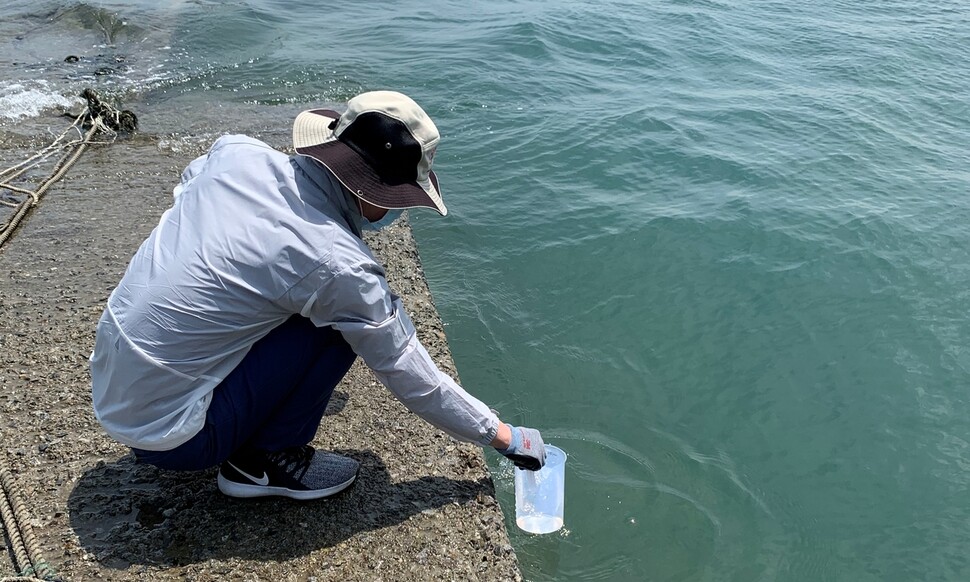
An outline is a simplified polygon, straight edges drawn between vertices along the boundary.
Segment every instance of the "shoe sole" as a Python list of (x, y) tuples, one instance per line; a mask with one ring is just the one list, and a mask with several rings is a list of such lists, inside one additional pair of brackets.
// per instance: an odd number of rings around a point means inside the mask
[(355, 482), (357, 475), (342, 483), (326, 489), (306, 490), (293, 490), (288, 488), (254, 485), (240, 483), (226, 479), (220, 472), (217, 479), (218, 489), (227, 496), (238, 498), (254, 498), (276, 496), (285, 497), (301, 501), (319, 499), (334, 495), (346, 489)]

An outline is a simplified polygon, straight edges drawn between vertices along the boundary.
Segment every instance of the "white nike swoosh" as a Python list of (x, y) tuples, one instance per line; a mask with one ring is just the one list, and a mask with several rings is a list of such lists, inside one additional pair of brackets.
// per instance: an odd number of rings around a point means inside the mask
[(264, 470), (262, 478), (257, 478), (244, 471), (235, 465), (230, 462), (227, 463), (245, 477), (252, 481), (254, 483), (261, 486), (265, 486), (269, 484), (269, 479), (268, 475)]

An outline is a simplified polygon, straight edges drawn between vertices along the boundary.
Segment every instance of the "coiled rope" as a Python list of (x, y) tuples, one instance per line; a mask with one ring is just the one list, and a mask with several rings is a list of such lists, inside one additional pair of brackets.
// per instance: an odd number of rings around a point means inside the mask
[(56, 573), (44, 558), (30, 523), (30, 516), (24, 504), (22, 491), (7, 467), (0, 467), (0, 511), (5, 531), (10, 542), (18, 577), (3, 578), (0, 582), (27, 581), (49, 582), (57, 580)]
[[(14, 207), (13, 215), (0, 229), (0, 247), (7, 241), (24, 218), (40, 201), (49, 188), (66, 174), (98, 133), (109, 134), (113, 139), (119, 131), (132, 132), (137, 128), (137, 119), (133, 112), (125, 110), (117, 110), (102, 102), (96, 92), (86, 88), (81, 95), (87, 102), (87, 107), (84, 112), (77, 116), (71, 126), (49, 145), (26, 160), (0, 172), (0, 189), (4, 189), (27, 196), (17, 204), (0, 200), (2, 204)], [(47, 160), (61, 150), (66, 151), (57, 162), (52, 173), (34, 190), (13, 185), (11, 182)], [(73, 139), (67, 138), (75, 132), (79, 137)], [(82, 131), (87, 126), (87, 132)]]

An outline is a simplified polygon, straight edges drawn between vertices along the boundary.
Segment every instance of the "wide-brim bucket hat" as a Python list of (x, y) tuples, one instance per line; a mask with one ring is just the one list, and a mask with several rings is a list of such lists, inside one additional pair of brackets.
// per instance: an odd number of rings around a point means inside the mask
[(307, 110), (298, 115), (293, 125), (293, 142), (297, 154), (311, 157), (327, 167), (346, 188), (363, 200), (378, 207), (389, 209), (424, 207), (434, 209), (442, 215), (447, 214), (432, 166), (434, 155), (441, 136), (430, 118), (410, 97), (394, 91), (372, 91), (351, 98), (344, 113), (326, 109)]

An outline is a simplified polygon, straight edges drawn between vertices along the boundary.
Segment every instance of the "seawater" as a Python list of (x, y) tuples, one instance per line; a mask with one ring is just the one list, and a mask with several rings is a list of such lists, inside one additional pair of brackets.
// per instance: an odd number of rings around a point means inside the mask
[(520, 516), (516, 517), (516, 525), (525, 532), (535, 534), (546, 534), (555, 532), (562, 528), (564, 524), (564, 520), (558, 517), (540, 516), (528, 515), (530, 516)]
[[(821, 0), (809, 3), (734, 0), (462, 2), (436, 0), (323, 4), (297, 0), (70, 2), (11, 0), (0, 20), (0, 130), (10, 130), (48, 106), (65, 106), (86, 85), (113, 92), (141, 113), (143, 130), (164, 135), (163, 147), (206, 142), (223, 132), (259, 125), (263, 136), (285, 143), (288, 120), (302, 108), (339, 103), (362, 90), (392, 88), (409, 93), (431, 113), (444, 136), (436, 161), (450, 216), (413, 215), (421, 256), (465, 386), (518, 424), (536, 427), (570, 454), (564, 527), (553, 535), (531, 536), (508, 527), (528, 580), (970, 580), (970, 401), (970, 325), (970, 107), (970, 8), (963, 2)], [(500, 501), (512, 516), (512, 467), (492, 454)]]

